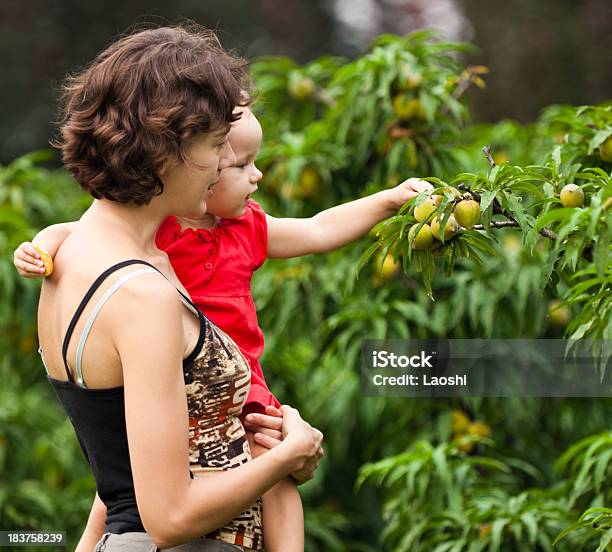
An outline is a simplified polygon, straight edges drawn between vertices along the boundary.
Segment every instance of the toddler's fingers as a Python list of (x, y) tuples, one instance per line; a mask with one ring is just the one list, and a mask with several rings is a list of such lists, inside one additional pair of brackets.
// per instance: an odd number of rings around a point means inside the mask
[(30, 242), (22, 242), (14, 252), (14, 256), (21, 258), (25, 260), (39, 259), (40, 255), (33, 246)]
[(253, 413), (247, 415), (245, 420), (248, 425), (253, 426), (258, 426), (272, 429), (281, 430), (282, 426), (282, 418), (275, 417), (257, 413)]
[(16, 264), (17, 260), (19, 260), (36, 265), (40, 266), (44, 266), (44, 264), (41, 260), (37, 260), (40, 256), (37, 251), (26, 243), (19, 246), (14, 252), (14, 263)]
[(22, 250), (32, 257), (36, 259), (40, 259), (41, 257), (40, 253), (35, 249), (31, 243), (27, 242), (25, 242), (22, 246)]
[(407, 193), (407, 197), (408, 197), (407, 201), (411, 201), (412, 200), (418, 196), (420, 192), (417, 192), (412, 190), (408, 190)]
[(282, 417), (282, 412), (277, 408), (271, 405), (267, 405), (265, 409), (265, 414), (272, 416), (281, 417)]
[(431, 191), (433, 190), (433, 186), (429, 183), (425, 181), (421, 180), (415, 180), (410, 183), (412, 189), (420, 193), (420, 192), (425, 191)]
[(42, 260), (39, 260), (23, 250), (21, 251), (17, 250), (15, 256), (15, 260), (19, 260), (23, 262), (31, 264), (35, 266), (41, 267), (45, 266)]
[(17, 269), (26, 274), (41, 275), (45, 273), (45, 268), (31, 263), (23, 260), (19, 259), (15, 261), (15, 265)]
[(281, 444), (281, 441), (273, 438), (260, 432), (254, 434), (254, 440), (260, 445), (268, 449), (271, 449), (280, 444)]
[(257, 432), (257, 433), (266, 435), (274, 439), (278, 440), (282, 440), (282, 434), (280, 431), (266, 428), (259, 428)]

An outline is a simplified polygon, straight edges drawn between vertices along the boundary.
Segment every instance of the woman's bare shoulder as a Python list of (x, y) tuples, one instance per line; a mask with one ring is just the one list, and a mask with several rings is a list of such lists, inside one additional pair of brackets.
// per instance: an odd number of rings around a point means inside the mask
[[(71, 295), (82, 297), (99, 276), (111, 267), (126, 260), (142, 260), (142, 253), (130, 243), (111, 236), (102, 237), (98, 233), (89, 231), (82, 225), (67, 238), (58, 251), (54, 260), (54, 271), (51, 277), (52, 282), (63, 298)], [(167, 316), (180, 316), (181, 312), (180, 296), (174, 285), (158, 272), (152, 270), (124, 283), (115, 293), (120, 300), (112, 300), (103, 309), (113, 311), (113, 317), (124, 316), (130, 317), (130, 312), (135, 310), (148, 311), (150, 306), (157, 313)], [(109, 276), (109, 283), (103, 284), (101, 289), (108, 289), (110, 283), (118, 280), (119, 274), (123, 275), (148, 268), (143, 264), (134, 264), (121, 268), (117, 275)]]
[(137, 249), (126, 240), (122, 240), (116, 236), (109, 235), (81, 224), (72, 231), (60, 246), (54, 258), (54, 274), (57, 280), (65, 276), (77, 275), (81, 278), (85, 278), (89, 275), (102, 273), (106, 269), (123, 260), (140, 257)]

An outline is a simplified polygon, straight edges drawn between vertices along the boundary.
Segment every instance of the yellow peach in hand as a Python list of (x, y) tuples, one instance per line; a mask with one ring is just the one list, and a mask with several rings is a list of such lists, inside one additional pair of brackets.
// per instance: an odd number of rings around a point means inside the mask
[(40, 260), (42, 261), (45, 269), (44, 276), (46, 277), (52, 274), (53, 270), (53, 262), (51, 257), (48, 252), (38, 246), (33, 244), (34, 249), (40, 254), (41, 258)]

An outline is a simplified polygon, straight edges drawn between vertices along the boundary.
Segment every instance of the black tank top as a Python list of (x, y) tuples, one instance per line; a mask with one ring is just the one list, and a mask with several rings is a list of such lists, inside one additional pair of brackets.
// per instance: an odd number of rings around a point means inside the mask
[[(95, 292), (109, 275), (127, 266), (137, 264), (147, 265), (161, 274), (153, 265), (141, 260), (128, 260), (112, 266), (99, 276), (89, 289), (76, 311), (68, 327), (62, 349), (62, 353), (68, 381), (61, 381), (47, 376), (66, 412), (74, 428), (82, 450), (91, 468), (96, 484), (98, 494), (107, 507), (106, 532), (114, 533), (137, 532), (145, 532), (137, 507), (127, 440), (123, 386), (104, 389), (89, 389), (76, 383), (68, 365), (66, 357), (69, 343), (78, 320)], [(177, 289), (185, 302), (192, 307), (192, 311), (197, 314), (200, 324), (199, 338), (194, 350), (183, 362), (183, 370), (187, 369), (200, 352), (203, 346), (206, 327), (204, 315), (188, 297)]]

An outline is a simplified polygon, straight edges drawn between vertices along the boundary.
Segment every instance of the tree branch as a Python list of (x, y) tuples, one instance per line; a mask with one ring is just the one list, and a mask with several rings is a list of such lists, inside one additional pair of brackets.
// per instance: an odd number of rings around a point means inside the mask
[[(508, 219), (508, 221), (492, 222), (490, 226), (495, 228), (516, 227), (520, 226), (512, 213), (503, 208), (495, 198), (493, 201), (493, 213), (502, 215)], [(538, 233), (542, 236), (553, 241), (557, 240), (558, 236), (556, 233), (546, 228), (542, 228)], [(491, 145), (483, 147), (483, 152), (492, 168), (496, 165), (491, 153)], [(457, 188), (468, 192), (480, 203), (482, 198), (478, 193), (469, 189), (464, 183), (460, 183)], [(593, 260), (591, 248), (585, 248), (580, 255), (589, 262)], [(475, 225), (473, 229), (484, 229), (484, 225)]]
[[(502, 208), (497, 199), (493, 199), (493, 213), (503, 215), (515, 224), (506, 226), (520, 226), (511, 212), (507, 210)], [(469, 189), (465, 184), (461, 183), (456, 187), (459, 189), (468, 191), (474, 198), (474, 199), (480, 203), (482, 197), (478, 193)], [(544, 228), (539, 232), (542, 236), (554, 241), (557, 239), (557, 234), (554, 232), (546, 228)]]
[[(517, 221), (512, 220), (510, 221), (492, 221), (489, 226), (491, 228), (496, 228), (501, 229), (499, 228), (514, 227), (518, 227), (519, 225)], [(484, 230), (484, 225), (478, 224), (473, 226), (473, 230)]]
[(489, 145), (484, 147), (483, 148), (483, 152), (485, 156), (489, 162), (491, 167), (492, 168), (496, 166), (496, 163), (492, 156), (491, 151), (491, 146)]

